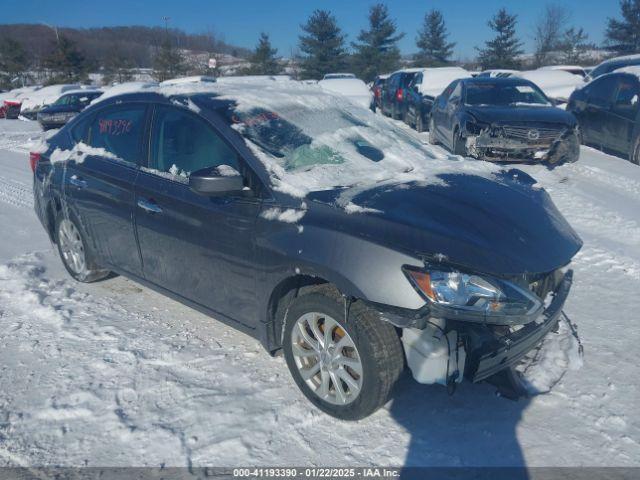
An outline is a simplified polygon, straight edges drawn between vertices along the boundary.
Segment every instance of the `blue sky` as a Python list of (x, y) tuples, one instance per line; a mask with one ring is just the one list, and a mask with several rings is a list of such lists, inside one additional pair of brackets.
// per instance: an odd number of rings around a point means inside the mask
[[(360, 30), (366, 26), (368, 8), (375, 0), (325, 0), (321, 1), (289, 0), (273, 1), (261, 0), (78, 0), (2, 0), (0, 23), (46, 23), (60, 26), (83, 27), (125, 25), (163, 25), (162, 16), (169, 16), (171, 26), (195, 33), (203, 32), (212, 28), (227, 41), (245, 47), (253, 47), (261, 30), (269, 33), (273, 43), (282, 55), (289, 55), (297, 43), (301, 25), (316, 7), (332, 10), (350, 40), (354, 40)], [(474, 56), (474, 46), (481, 45), (491, 34), (486, 21), (503, 5), (520, 18), (518, 31), (527, 49), (531, 50), (533, 25), (544, 5), (552, 1), (566, 6), (572, 13), (572, 24), (584, 27), (590, 36), (590, 41), (602, 42), (607, 18), (619, 15), (619, 1), (615, 0), (404, 0), (386, 2), (400, 29), (407, 34), (399, 44), (403, 53), (415, 52), (415, 37), (425, 12), (431, 8), (440, 9), (444, 14), (452, 40), (456, 42), (455, 56), (463, 58)]]

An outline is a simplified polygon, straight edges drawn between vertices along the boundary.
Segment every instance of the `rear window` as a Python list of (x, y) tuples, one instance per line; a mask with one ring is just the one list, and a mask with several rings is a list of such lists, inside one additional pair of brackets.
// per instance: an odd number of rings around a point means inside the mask
[(102, 148), (115, 155), (122, 160), (132, 163), (139, 163), (140, 140), (144, 126), (144, 121), (146, 109), (145, 105), (124, 105), (102, 110), (95, 115), (91, 124), (89, 138), (89, 145), (96, 148)]

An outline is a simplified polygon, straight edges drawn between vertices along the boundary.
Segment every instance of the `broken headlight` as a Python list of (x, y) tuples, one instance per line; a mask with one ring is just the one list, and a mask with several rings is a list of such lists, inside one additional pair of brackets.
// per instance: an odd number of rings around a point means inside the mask
[(515, 324), (526, 323), (534, 319), (543, 307), (542, 301), (531, 292), (513, 283), (503, 279), (482, 275), (466, 273), (454, 270), (429, 269), (423, 270), (404, 268), (405, 273), (418, 292), (429, 301), (434, 314), (448, 318), (493, 323)]

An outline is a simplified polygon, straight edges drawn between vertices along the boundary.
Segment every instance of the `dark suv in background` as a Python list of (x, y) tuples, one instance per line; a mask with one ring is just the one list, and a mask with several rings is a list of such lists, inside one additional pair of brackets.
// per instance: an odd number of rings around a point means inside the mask
[[(635, 164), (640, 164), (640, 81), (636, 73), (617, 72), (600, 76), (582, 88), (575, 91), (571, 96), (568, 103), (567, 110), (574, 114), (578, 120), (582, 142), (596, 147), (602, 150), (609, 150), (625, 156)], [(640, 67), (636, 67), (639, 74)]]
[(422, 69), (408, 69), (395, 72), (389, 76), (382, 89), (381, 111), (385, 115), (390, 116), (395, 119), (404, 119), (407, 109), (407, 91), (411, 82), (416, 74)]

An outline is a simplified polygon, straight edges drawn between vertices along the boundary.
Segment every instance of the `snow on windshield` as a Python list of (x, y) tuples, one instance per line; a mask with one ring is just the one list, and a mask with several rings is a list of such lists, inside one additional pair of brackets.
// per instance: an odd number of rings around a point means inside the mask
[(500, 168), (486, 162), (467, 161), (426, 144), (418, 134), (366, 109), (346, 102), (338, 96), (326, 92), (317, 86), (294, 81), (276, 81), (226, 78), (216, 83), (197, 83), (185, 85), (162, 85), (148, 89), (170, 97), (181, 94), (200, 93), (213, 93), (219, 98), (232, 100), (235, 106), (228, 114), (230, 125), (245, 137), (245, 142), (267, 169), (274, 189), (298, 197), (303, 197), (310, 191), (326, 190), (341, 186), (371, 186), (381, 182), (398, 183), (416, 181), (424, 184), (441, 182), (437, 174), (459, 172), (488, 176)]

